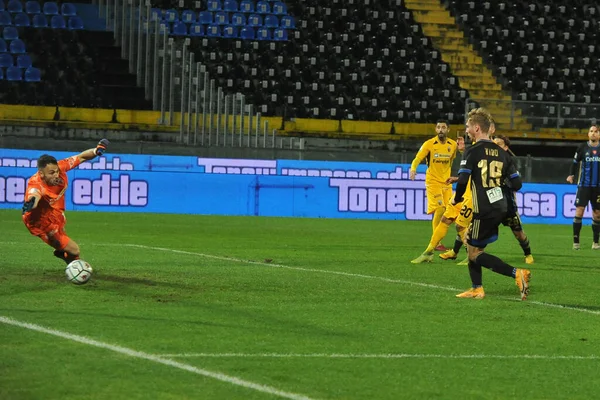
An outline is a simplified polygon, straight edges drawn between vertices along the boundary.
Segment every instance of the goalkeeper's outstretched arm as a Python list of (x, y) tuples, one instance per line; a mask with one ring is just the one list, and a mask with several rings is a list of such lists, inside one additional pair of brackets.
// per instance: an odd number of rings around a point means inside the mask
[(102, 156), (110, 143), (107, 139), (102, 139), (95, 148), (88, 149), (79, 154), (78, 155), (80, 161), (83, 162), (93, 159), (98, 156)]

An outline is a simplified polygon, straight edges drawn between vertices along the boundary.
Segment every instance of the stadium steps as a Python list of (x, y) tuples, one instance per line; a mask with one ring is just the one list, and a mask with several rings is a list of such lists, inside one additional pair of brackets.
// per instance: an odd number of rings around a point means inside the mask
[[(533, 128), (522, 115), (521, 111), (513, 110), (510, 102), (511, 96), (503, 90), (502, 86), (494, 76), (492, 71), (484, 64), (483, 60), (465, 37), (463, 32), (445, 6), (438, 0), (405, 0), (405, 7), (412, 12), (414, 20), (421, 25), (424, 35), (430, 38), (434, 47), (440, 51), (442, 60), (450, 65), (451, 71), (458, 79), (460, 87), (469, 91), (472, 100), (476, 101), (479, 105), (487, 108), (492, 114), (498, 123), (498, 129), (509, 129), (529, 130)], [(514, 112), (514, 118), (511, 118), (511, 112)]]

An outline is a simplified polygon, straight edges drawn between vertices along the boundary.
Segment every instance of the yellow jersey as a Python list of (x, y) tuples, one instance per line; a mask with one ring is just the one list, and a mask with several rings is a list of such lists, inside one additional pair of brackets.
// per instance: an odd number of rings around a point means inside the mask
[(411, 170), (416, 170), (417, 166), (425, 159), (427, 165), (426, 180), (426, 184), (435, 183), (442, 184), (446, 184), (446, 180), (450, 177), (452, 164), (458, 150), (456, 141), (449, 138), (443, 143), (436, 136), (423, 143), (411, 165)]

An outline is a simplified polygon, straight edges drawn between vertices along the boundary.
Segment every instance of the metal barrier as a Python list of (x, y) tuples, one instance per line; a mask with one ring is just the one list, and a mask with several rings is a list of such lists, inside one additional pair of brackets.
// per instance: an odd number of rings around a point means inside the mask
[(129, 72), (137, 75), (137, 85), (145, 88), (146, 99), (152, 101), (153, 109), (160, 112), (159, 124), (179, 127), (179, 143), (204, 146), (216, 146), (278, 148), (292, 148), (299, 139), (291, 137), (277, 137), (277, 129), (270, 129), (267, 121), (261, 125), (261, 114), (254, 111), (258, 108), (248, 103), (243, 93), (227, 93), (218, 86), (200, 57), (191, 50), (191, 39), (187, 37), (170, 37), (168, 24), (153, 17), (151, 0), (92, 0), (99, 7), (99, 15), (105, 19), (107, 30), (114, 32), (115, 44), (121, 47), (121, 56), (129, 61)]

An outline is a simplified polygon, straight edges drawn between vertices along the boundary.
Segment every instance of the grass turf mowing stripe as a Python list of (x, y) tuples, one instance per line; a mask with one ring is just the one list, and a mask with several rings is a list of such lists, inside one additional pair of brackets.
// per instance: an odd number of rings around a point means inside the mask
[(311, 400), (311, 398), (298, 394), (287, 392), (268, 386), (248, 381), (232, 376), (217, 372), (210, 371), (172, 360), (159, 355), (155, 355), (123, 347), (102, 342), (83, 336), (68, 333), (30, 323), (19, 321), (8, 317), (0, 316), (0, 323), (18, 327), (59, 337), (68, 340), (108, 350), (131, 357), (146, 360), (187, 371), (234, 385), (285, 398), (295, 400)]

